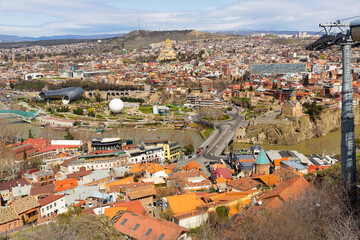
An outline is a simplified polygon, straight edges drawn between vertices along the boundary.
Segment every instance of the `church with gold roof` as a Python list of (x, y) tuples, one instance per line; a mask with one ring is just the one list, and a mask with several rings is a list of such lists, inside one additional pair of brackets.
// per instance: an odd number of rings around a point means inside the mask
[(164, 60), (168, 60), (175, 59), (176, 58), (176, 54), (173, 49), (172, 46), (172, 44), (169, 38), (165, 42), (165, 48), (163, 49), (161, 49), (161, 51), (158, 57), (159, 62), (160, 61)]

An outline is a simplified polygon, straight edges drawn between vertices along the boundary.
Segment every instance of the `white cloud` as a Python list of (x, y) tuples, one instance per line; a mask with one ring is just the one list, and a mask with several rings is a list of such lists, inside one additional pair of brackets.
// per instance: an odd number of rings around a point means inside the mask
[[(29, 19), (25, 26), (23, 18), (21, 22), (16, 20), (6, 21), (0, 21), (0, 34), (9, 34), (32, 36), (54, 35), (65, 34), (87, 34), (130, 31), (137, 28), (139, 19), (143, 29), (153, 30), (174, 28), (216, 31), (227, 30), (319, 30), (318, 24), (329, 20), (334, 20), (360, 15), (360, 1), (356, 0), (302, 0), (244, 0), (235, 2), (220, 8), (204, 5), (203, 10), (185, 11), (149, 11), (116, 7), (121, 6), (124, 1), (118, 1), (116, 6), (107, 5), (95, 0), (12, 0), (0, 2), (0, 16), (5, 16), (11, 14), (25, 14), (30, 15)], [(165, 4), (171, 4), (168, 0)]]

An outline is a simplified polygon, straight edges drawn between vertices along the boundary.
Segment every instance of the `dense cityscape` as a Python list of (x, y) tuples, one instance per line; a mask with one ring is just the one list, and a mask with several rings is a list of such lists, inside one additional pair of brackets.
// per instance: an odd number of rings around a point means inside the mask
[[(0, 197), (0, 239), (235, 239), (359, 239), (357, 202), (347, 208), (346, 192), (343, 188), (344, 174), (341, 169), (345, 144), (340, 137), (344, 135), (342, 111), (344, 107), (344, 54), (336, 38), (320, 42), (327, 34), (301, 31), (294, 33), (259, 31), (247, 34), (205, 32), (192, 30), (160, 31), (135, 30), (120, 36), (87, 40), (20, 42), (0, 44)], [(360, 122), (360, 50), (355, 44), (350, 55), (352, 96), (351, 107), (354, 113), (352, 132), (354, 136), (353, 146), (358, 153), (360, 146), (360, 134), (357, 126)], [(325, 43), (329, 45), (320, 50), (316, 47)]]

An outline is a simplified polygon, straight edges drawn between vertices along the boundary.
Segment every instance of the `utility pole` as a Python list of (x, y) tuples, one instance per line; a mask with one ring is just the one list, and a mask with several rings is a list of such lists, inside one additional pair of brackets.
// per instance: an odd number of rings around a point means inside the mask
[[(353, 95), (351, 68), (351, 48), (360, 43), (358, 39), (359, 35), (360, 22), (356, 20), (356, 24), (343, 24), (339, 20), (334, 23), (328, 24), (319, 24), (319, 26), (324, 28), (326, 34), (313, 43), (306, 47), (307, 50), (322, 50), (334, 45), (342, 46), (342, 68), (343, 72), (342, 95), (341, 129), (341, 166), (342, 180), (347, 197), (350, 202), (351, 208), (355, 207), (357, 200), (357, 188), (356, 184), (357, 180), (356, 163), (356, 153), (354, 131)], [(330, 34), (331, 28), (336, 28), (341, 31), (336, 36)], [(351, 31), (343, 28), (350, 26)]]

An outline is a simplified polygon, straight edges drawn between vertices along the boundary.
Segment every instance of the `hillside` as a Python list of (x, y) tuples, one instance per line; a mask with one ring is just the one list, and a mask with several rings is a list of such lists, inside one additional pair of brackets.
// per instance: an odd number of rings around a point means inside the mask
[(120, 44), (120, 45), (124, 44), (124, 48), (129, 49), (140, 48), (138, 47), (146, 46), (150, 44), (164, 41), (168, 38), (172, 40), (181, 41), (194, 41), (198, 40), (219, 39), (233, 37), (233, 35), (228, 34), (224, 34), (210, 33), (192, 30), (183, 30), (161, 31), (155, 31), (137, 30), (128, 33), (120, 37), (111, 38), (104, 42), (111, 44)]
[(3, 48), (3, 49), (20, 48), (24, 48), (34, 46), (49, 46), (66, 44), (70, 44), (86, 42), (93, 42), (97, 40), (95, 39), (54, 39), (50, 40), (44, 40), (32, 41), (12, 42), (0, 42), (0, 49)]

